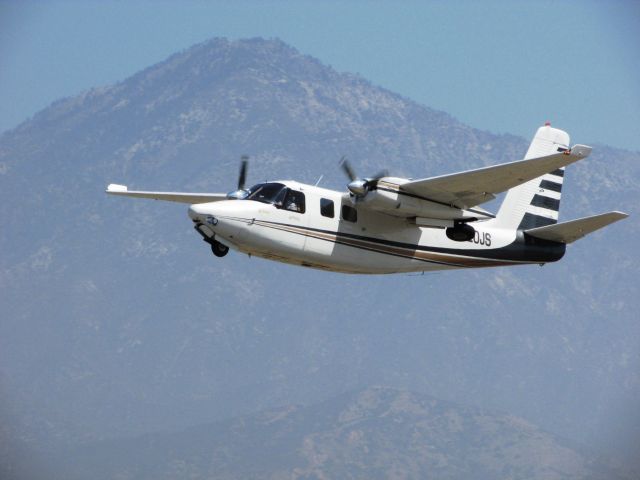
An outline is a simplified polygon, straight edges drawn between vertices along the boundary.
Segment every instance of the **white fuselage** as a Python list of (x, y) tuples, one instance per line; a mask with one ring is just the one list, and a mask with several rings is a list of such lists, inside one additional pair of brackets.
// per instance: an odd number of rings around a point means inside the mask
[[(558, 223), (560, 202), (566, 166), (588, 157), (592, 148), (581, 144), (569, 147), (569, 134), (547, 124), (539, 128), (523, 160), (426, 178), (411, 179), (389, 176), (384, 172), (368, 177), (358, 177), (346, 159), (341, 160), (342, 168), (349, 179), (346, 193), (321, 188), (292, 181), (264, 182), (245, 189), (247, 158), (241, 160), (237, 191), (226, 193), (161, 192), (128, 189), (126, 185), (108, 184), (107, 193), (112, 195), (151, 199), (191, 204), (189, 215), (196, 229), (217, 257), (224, 257), (231, 248), (247, 254), (288, 263), (336, 272), (378, 274), (555, 262), (563, 257), (567, 244), (628, 216), (622, 212), (612, 212)], [(506, 192), (503, 202), (495, 215), (479, 206)]]
[(278, 261), (338, 272), (375, 274), (536, 263), (557, 260), (523, 255), (522, 248), (514, 255), (518, 231), (491, 228), (492, 220), (474, 223), (476, 234), (472, 240), (461, 242), (448, 239), (443, 228), (423, 227), (416, 224), (414, 219), (394, 216), (354, 205), (347, 194), (288, 181), (281, 183), (291, 190), (302, 193), (304, 197), (304, 213), (287, 209), (285, 205), (249, 200), (231, 200), (192, 205), (188, 213), (202, 235), (244, 253)]

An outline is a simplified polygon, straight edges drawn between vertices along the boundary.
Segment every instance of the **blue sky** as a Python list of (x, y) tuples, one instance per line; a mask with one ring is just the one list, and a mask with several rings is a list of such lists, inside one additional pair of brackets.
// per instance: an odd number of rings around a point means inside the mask
[(0, 131), (9, 130), (58, 98), (72, 95), (89, 88), (116, 82), (193, 44), (212, 37), (277, 37), (339, 70), (355, 72), (377, 84), (431, 107), (446, 111), (467, 124), (495, 132), (507, 132), (529, 137), (546, 119), (571, 133), (573, 142), (602, 143), (640, 151), (640, 2), (489, 1), (485, 2), (254, 2), (23, 2), (0, 1)]

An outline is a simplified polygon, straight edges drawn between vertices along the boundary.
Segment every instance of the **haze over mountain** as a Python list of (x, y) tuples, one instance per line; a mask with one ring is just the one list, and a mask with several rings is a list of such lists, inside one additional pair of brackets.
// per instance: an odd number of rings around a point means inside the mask
[[(318, 272), (235, 255), (216, 260), (192, 228), (184, 206), (106, 197), (102, 191), (108, 182), (124, 183), (134, 188), (227, 192), (235, 187), (239, 155), (250, 154), (249, 180), (292, 178), (313, 184), (322, 174), (325, 187), (345, 188), (337, 159), (346, 154), (362, 175), (386, 168), (395, 175), (423, 177), (522, 158), (530, 140), (471, 129), (447, 115), (377, 87), (357, 76), (338, 72), (276, 40), (251, 39), (233, 42), (216, 38), (176, 54), (118, 84), (94, 89), (59, 101), (0, 138), (0, 247), (0, 385), (3, 391), (2, 415), (6, 419), (0, 438), (9, 439), (0, 453), (8, 460), (21, 445), (37, 451), (159, 431), (173, 431), (286, 405), (314, 405), (346, 392), (377, 385), (406, 389), (477, 408), (488, 408), (521, 417), (547, 431), (630, 463), (637, 452), (640, 338), (637, 252), (640, 154), (597, 145), (591, 158), (567, 169), (560, 220), (620, 209), (632, 214), (629, 219), (572, 245), (561, 263), (546, 266), (452, 272), (425, 276), (361, 277)], [(532, 134), (545, 119), (522, 119), (532, 123)]]
[(353, 478), (488, 479), (507, 478), (548, 479), (552, 478), (599, 479), (625, 478), (609, 466), (575, 449), (575, 445), (547, 433), (519, 418), (457, 405), (427, 396), (389, 388), (373, 387), (360, 391), (347, 393), (313, 406), (291, 406), (186, 429), (178, 433), (148, 434), (140, 437), (96, 442), (59, 455), (58, 476), (65, 479), (100, 478), (172, 479), (179, 478), (240, 478), (246, 479)]

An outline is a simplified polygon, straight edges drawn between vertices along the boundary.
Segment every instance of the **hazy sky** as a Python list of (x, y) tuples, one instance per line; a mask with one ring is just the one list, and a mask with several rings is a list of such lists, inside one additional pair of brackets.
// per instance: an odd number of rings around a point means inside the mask
[(546, 120), (571, 132), (573, 142), (608, 144), (640, 151), (640, 2), (493, 1), (489, 2), (103, 2), (9, 2), (0, 0), (0, 132), (11, 128), (60, 97), (73, 95), (89, 88), (119, 81), (177, 51), (212, 37), (277, 37), (339, 70), (359, 73), (373, 82), (426, 105), (449, 112), (467, 124), (496, 132), (508, 132), (528, 137)]

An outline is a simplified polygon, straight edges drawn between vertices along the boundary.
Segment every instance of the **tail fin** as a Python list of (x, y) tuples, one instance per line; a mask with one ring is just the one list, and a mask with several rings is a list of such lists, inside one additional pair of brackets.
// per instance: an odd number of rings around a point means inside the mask
[[(565, 167), (561, 168), (513, 188), (508, 191), (495, 219), (495, 225), (500, 228), (517, 229), (529, 229), (554, 224), (558, 222), (558, 214)], [(549, 155), (568, 150), (570, 139), (568, 134), (561, 130), (553, 128), (548, 124), (538, 129), (536, 134), (528, 149), (525, 159), (529, 159)]]

